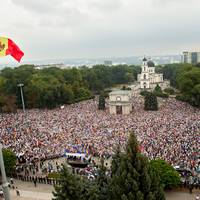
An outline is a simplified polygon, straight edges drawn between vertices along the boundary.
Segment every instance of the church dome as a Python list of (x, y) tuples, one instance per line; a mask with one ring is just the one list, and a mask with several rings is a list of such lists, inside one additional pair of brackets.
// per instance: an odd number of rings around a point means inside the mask
[(147, 61), (146, 57), (144, 57), (143, 60), (145, 63)]
[(148, 67), (155, 67), (155, 66), (154, 62), (150, 60), (150, 61), (147, 62)]

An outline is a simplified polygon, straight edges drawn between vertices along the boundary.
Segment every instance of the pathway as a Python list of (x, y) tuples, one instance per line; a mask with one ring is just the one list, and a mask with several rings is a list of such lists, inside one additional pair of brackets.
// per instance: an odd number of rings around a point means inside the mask
[[(37, 187), (34, 187), (34, 184), (30, 182), (16, 181), (15, 180), (15, 185), (20, 191), (20, 197), (17, 197), (16, 192), (16, 190), (12, 190), (11, 188), (11, 200), (51, 200), (53, 196), (52, 194), (53, 188), (53, 186), (44, 184), (37, 184)], [(189, 191), (181, 192), (167, 192), (166, 195), (166, 200), (195, 200), (196, 194), (199, 193), (200, 193), (200, 190), (195, 190), (193, 194), (189, 194)]]

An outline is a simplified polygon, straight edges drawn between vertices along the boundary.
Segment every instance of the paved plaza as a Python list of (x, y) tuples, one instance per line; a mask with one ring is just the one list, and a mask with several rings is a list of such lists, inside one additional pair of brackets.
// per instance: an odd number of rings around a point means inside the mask
[[(14, 200), (51, 200), (53, 196), (52, 194), (53, 188), (53, 186), (49, 185), (41, 184), (37, 184), (37, 187), (34, 187), (34, 184), (30, 182), (15, 181), (15, 185), (20, 191), (20, 197), (16, 195), (16, 190), (12, 190), (11, 188), (11, 199)], [(199, 190), (195, 190), (193, 194), (189, 194), (189, 191), (181, 192), (167, 192), (166, 195), (166, 200), (195, 200), (196, 194), (200, 192)]]
[(193, 200), (197, 199), (195, 198), (197, 194), (196, 192), (192, 194), (180, 192), (168, 192), (166, 195), (166, 200)]
[(11, 199), (14, 200), (51, 200), (53, 196), (52, 194), (53, 188), (53, 186), (45, 184), (37, 184), (36, 188), (35, 186), (34, 188), (34, 183), (31, 182), (15, 181), (15, 187), (17, 187), (20, 192), (20, 197), (16, 195), (16, 190), (10, 190), (11, 192)]

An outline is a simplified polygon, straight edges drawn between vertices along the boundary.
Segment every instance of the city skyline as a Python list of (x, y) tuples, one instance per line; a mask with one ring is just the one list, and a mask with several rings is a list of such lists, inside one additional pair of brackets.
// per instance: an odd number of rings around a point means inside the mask
[[(179, 54), (186, 50), (198, 50), (200, 46), (199, 36), (200, 30), (198, 23), (200, 18), (199, 14), (200, 2), (197, 0), (172, 0), (147, 0), (133, 0), (114, 0), (86, 0), (68, 0), (70, 1), (58, 0), (29, 1), (23, 0), (8, 0), (3, 3), (1, 11), (4, 20), (0, 23), (1, 36), (6, 36), (12, 38), (21, 48), (25, 54), (22, 62), (46, 59), (85, 58), (115, 57), (152, 55), (164, 55)], [(11, 57), (1, 58), (1, 63), (13, 62)]]

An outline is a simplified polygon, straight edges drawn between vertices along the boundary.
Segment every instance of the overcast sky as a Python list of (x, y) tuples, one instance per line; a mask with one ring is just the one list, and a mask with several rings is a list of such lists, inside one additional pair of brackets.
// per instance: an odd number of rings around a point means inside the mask
[[(69, 58), (88, 58), (117, 56), (150, 55), (176, 54), (180, 53), (184, 50), (200, 49), (200, 0), (0, 0), (1, 4), (0, 36), (5, 36), (9, 37), (15, 41), (25, 53), (23, 60), (26, 61), (31, 60)], [(13, 61), (11, 57), (7, 58), (1, 58), (1, 62)]]

